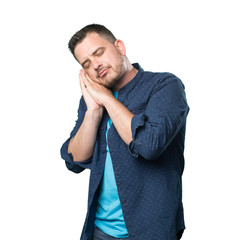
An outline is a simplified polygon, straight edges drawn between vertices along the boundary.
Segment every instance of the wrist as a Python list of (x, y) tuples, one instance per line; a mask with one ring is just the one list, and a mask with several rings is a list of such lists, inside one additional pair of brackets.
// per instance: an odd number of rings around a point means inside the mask
[(113, 101), (119, 101), (112, 95), (109, 95), (105, 96), (105, 97), (102, 102), (102, 104), (106, 109), (111, 105), (115, 102)]
[(92, 110), (88, 109), (85, 114), (85, 118), (87, 118), (89, 120), (101, 120), (103, 113), (103, 109), (102, 107), (96, 110)]

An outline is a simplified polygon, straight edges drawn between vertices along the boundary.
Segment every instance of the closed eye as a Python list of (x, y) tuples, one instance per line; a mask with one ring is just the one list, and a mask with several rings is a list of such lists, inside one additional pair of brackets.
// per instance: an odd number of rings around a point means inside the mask
[(99, 47), (101, 48), (96, 49), (96, 51), (94, 51), (92, 55), (99, 56), (101, 56), (104, 52), (105, 48), (103, 47)]
[(83, 68), (86, 69), (89, 67), (89, 61), (85, 61), (82, 65)]
[(98, 51), (96, 55), (99, 56), (103, 54), (103, 51)]

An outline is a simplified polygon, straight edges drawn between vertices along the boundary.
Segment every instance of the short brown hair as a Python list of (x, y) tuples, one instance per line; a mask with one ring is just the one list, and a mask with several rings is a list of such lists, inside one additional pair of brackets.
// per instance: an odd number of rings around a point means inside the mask
[(88, 33), (96, 33), (107, 40), (112, 43), (115, 43), (116, 39), (115, 37), (110, 30), (108, 30), (105, 26), (98, 24), (91, 24), (86, 26), (74, 34), (70, 40), (68, 44), (68, 46), (71, 52), (74, 56), (75, 58), (74, 52), (76, 45), (84, 40)]

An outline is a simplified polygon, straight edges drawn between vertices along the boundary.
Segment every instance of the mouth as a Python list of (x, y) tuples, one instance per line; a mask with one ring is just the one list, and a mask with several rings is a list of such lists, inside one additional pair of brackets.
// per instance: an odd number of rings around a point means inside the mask
[(105, 76), (109, 70), (109, 68), (105, 68), (101, 70), (98, 74), (99, 77), (101, 78)]

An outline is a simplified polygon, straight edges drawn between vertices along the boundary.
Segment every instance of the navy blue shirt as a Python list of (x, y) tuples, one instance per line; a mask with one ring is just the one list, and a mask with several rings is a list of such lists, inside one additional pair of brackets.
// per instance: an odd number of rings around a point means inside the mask
[[(181, 179), (184, 167), (184, 146), (186, 119), (189, 109), (186, 99), (184, 90), (184, 86), (179, 78), (170, 73), (156, 73), (144, 71), (137, 63), (132, 65), (139, 70), (135, 77), (127, 84), (119, 90), (118, 96), (118, 100), (130, 110), (134, 115), (131, 123), (131, 127), (133, 139), (128, 146), (120, 137), (113, 124), (111, 126), (108, 132), (108, 143), (111, 156), (120, 200), (126, 225), (129, 235), (130, 240), (175, 240), (177, 232), (185, 228), (184, 221), (182, 199), (182, 181)], [(92, 240), (97, 203), (99, 192), (99, 188), (103, 175), (106, 156), (106, 134), (107, 122), (109, 117), (107, 112), (105, 111), (99, 127), (93, 156), (85, 162), (77, 162), (73, 161), (72, 154), (68, 154), (67, 148), (71, 139), (77, 132), (82, 122), (87, 108), (83, 98), (81, 98), (78, 113), (78, 118), (69, 139), (64, 143), (61, 149), (61, 155), (65, 162), (68, 169), (78, 174), (86, 168), (91, 169), (89, 186), (88, 207), (88, 211), (80, 240)]]

